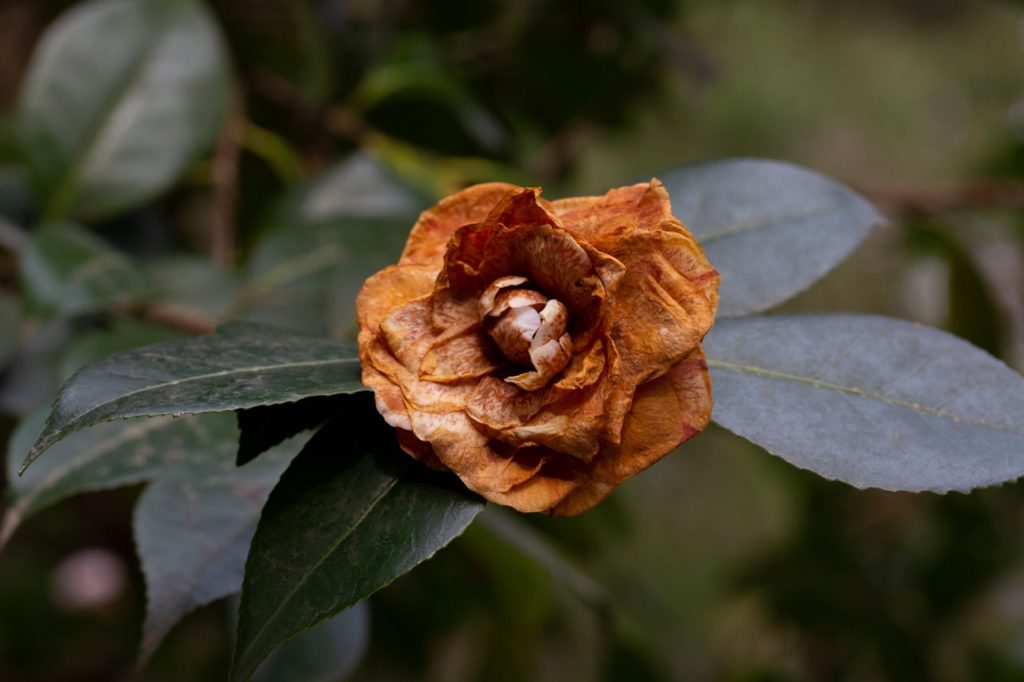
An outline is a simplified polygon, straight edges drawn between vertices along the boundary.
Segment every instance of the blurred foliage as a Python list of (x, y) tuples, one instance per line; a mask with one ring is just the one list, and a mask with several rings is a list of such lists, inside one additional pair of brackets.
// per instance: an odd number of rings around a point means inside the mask
[[(1019, 68), (1024, 4), (997, 0), (724, 0), (422, 0), (212, 0), (237, 78), (223, 130), (166, 194), (122, 214), (93, 216), (55, 236), (32, 193), (11, 117), (32, 51), (44, 29), (74, 1), (4, 0), (0, 12), (0, 443), (6, 443), (20, 419), (51, 400), (58, 382), (88, 359), (230, 319), (255, 319), (340, 337), (352, 334), (350, 293), (364, 277), (394, 258), (413, 215), (437, 196), (470, 181), (502, 179), (545, 185), (551, 194), (599, 191), (694, 159), (734, 154), (769, 155), (799, 162), (848, 180), (890, 213), (893, 222), (823, 283), (786, 306), (795, 311), (833, 309), (878, 312), (942, 326), (1024, 369), (1024, 85)], [(450, 679), (1009, 680), (1024, 677), (1024, 489), (1019, 483), (965, 495), (908, 495), (855, 490), (792, 468), (714, 429), (629, 484), (595, 511), (576, 519), (526, 518), (527, 530), (553, 554), (541, 561), (487, 524), (476, 524), (454, 545), (370, 600), (370, 646), (353, 679)], [(228, 666), (230, 606), (220, 601), (185, 618), (142, 672), (131, 669), (145, 604), (129, 519), (137, 489), (84, 494), (47, 510), (27, 524), (0, 556), (0, 680), (222, 679)], [(121, 590), (106, 603), (82, 607), (60, 600), (57, 570), (79, 549), (101, 547), (125, 567)], [(580, 590), (576, 570), (601, 587), (601, 598)], [(358, 258), (342, 246), (355, 233), (362, 241)], [(22, 261), (14, 255), (24, 248), (43, 257)]]

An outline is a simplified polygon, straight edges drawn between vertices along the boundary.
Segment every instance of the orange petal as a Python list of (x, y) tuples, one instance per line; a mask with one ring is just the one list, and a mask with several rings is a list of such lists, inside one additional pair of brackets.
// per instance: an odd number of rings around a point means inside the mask
[(366, 280), (357, 297), (356, 303), (357, 317), (361, 329), (367, 329), (375, 332), (380, 324), (395, 308), (421, 297), (429, 295), (434, 287), (437, 269), (432, 267), (394, 265), (379, 271)]
[(521, 512), (549, 512), (557, 506), (586, 480), (585, 470), (581, 464), (566, 458), (552, 458), (546, 462), (537, 474), (520, 484), (506, 491), (486, 494), (486, 498), (494, 502), (512, 507)]
[(431, 324), (432, 305), (428, 296), (409, 302), (393, 309), (390, 313), (379, 325), (381, 336), (394, 356), (410, 371), (418, 372), (423, 358), (437, 337)]
[(403, 395), (401, 389), (396, 385), (384, 374), (377, 370), (368, 358), (362, 358), (362, 382), (374, 392), (376, 407), (387, 423), (392, 426), (401, 429), (411, 429), (411, 424)]
[(526, 390), (534, 391), (542, 388), (547, 385), (550, 380), (567, 366), (572, 357), (572, 339), (567, 333), (556, 340), (553, 339), (537, 347), (531, 347), (529, 354), (535, 370), (506, 378), (506, 381)]
[(482, 377), (495, 371), (505, 363), (497, 354), (489, 337), (477, 325), (453, 334), (442, 335), (429, 348), (423, 357), (420, 367), (420, 378), (427, 381), (447, 383)]
[(523, 424), (541, 410), (548, 398), (544, 391), (527, 391), (495, 377), (485, 377), (479, 381), (467, 403), (466, 411), (469, 416), (486, 430), (491, 433)]
[(554, 390), (562, 394), (580, 389), (593, 384), (600, 378), (606, 364), (604, 345), (601, 340), (597, 340), (586, 352), (578, 353), (573, 356), (572, 360), (560, 379), (553, 386)]
[[(484, 291), (479, 298), (479, 312), (481, 317), (491, 314), (498, 315), (512, 305), (506, 301), (505, 309), (500, 310), (496, 310), (497, 300), (499, 295), (503, 290), (521, 285), (527, 282), (527, 278), (520, 276), (506, 276), (494, 280)], [(531, 292), (538, 295), (537, 292)]]
[(506, 357), (510, 360), (521, 365), (529, 365), (531, 361), (530, 354), (533, 340), (542, 324), (542, 320), (539, 312), (531, 306), (521, 306), (505, 310), (497, 321), (489, 325), (488, 332)]
[(447, 286), (440, 286), (434, 290), (432, 301), (433, 309), (431, 319), (433, 330), (438, 334), (454, 328), (464, 328), (479, 322), (478, 303), (477, 298), (466, 296), (459, 296)]
[(385, 376), (401, 391), (407, 410), (410, 414), (415, 410), (431, 413), (438, 413), (463, 410), (472, 393), (474, 386), (463, 382), (447, 384), (421, 380), (418, 371), (409, 369), (396, 358), (382, 341), (376, 340), (367, 344), (363, 363), (370, 363), (377, 371)]
[(469, 488), (483, 495), (506, 491), (533, 477), (547, 458), (539, 453), (528, 451), (497, 451), (462, 411), (435, 414), (413, 411), (410, 414), (413, 431), (417, 438), (429, 442), (441, 462), (458, 475)]
[(442, 199), (433, 207), (422, 213), (411, 232), (400, 260), (401, 264), (415, 264), (439, 267), (444, 257), (446, 246), (453, 233), (462, 226), (482, 221), (494, 208), (504, 196), (523, 188), (504, 183), (487, 183), (473, 186)]
[(408, 454), (425, 465), (433, 469), (440, 471), (449, 471), (437, 457), (429, 443), (418, 439), (412, 431), (399, 428), (396, 431), (400, 447)]
[(676, 365), (666, 374), (639, 387), (623, 427), (621, 444), (605, 447), (594, 461), (584, 483), (554, 508), (553, 513), (559, 515), (576, 515), (592, 507), (602, 500), (621, 482), (648, 467), (682, 443), (703, 430), (709, 424), (712, 408), (710, 379), (703, 351), (697, 348), (685, 359)]
[(659, 229), (659, 225), (671, 217), (671, 208), (668, 193), (656, 178), (648, 182), (611, 190), (603, 196), (577, 197), (553, 201), (550, 206), (566, 228), (599, 248), (598, 241), (607, 235), (625, 230), (632, 232)]

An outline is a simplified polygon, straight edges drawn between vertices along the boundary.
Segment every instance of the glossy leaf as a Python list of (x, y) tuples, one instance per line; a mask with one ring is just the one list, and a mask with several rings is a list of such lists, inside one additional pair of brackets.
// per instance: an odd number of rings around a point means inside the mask
[(339, 336), (353, 330), (355, 297), (364, 280), (379, 269), (397, 261), (417, 214), (427, 204), (423, 198), (397, 181), (381, 164), (366, 156), (358, 155), (336, 166), (286, 200), (272, 213), (264, 227), (265, 233), (246, 265), (239, 308), (248, 320), (306, 328), (311, 332)]
[(227, 415), (209, 415), (192, 419), (196, 423), (214, 423), (227, 435), (202, 457), (196, 457), (165, 469), (157, 480), (148, 486), (136, 506), (134, 517), (135, 540), (147, 586), (147, 611), (139, 659), (145, 661), (153, 653), (164, 636), (181, 618), (197, 607), (239, 591), (248, 549), (266, 498), (298, 448), (295, 443), (287, 443), (270, 451), (256, 463), (241, 469), (234, 465), (233, 447), (235, 433)]
[(170, 186), (192, 160), (211, 145), (223, 116), (229, 83), (225, 52), (218, 29), (205, 4), (192, 0), (91, 0), (67, 12), (48, 29), (34, 54), (23, 86), (17, 114), (23, 151), (45, 216), (99, 219), (146, 202)]
[(313, 338), (263, 326), (241, 323), (225, 326), (210, 336), (170, 341), (115, 355), (93, 364), (78, 372), (62, 387), (42, 435), (27, 456), (20, 472), (45, 450), (73, 431), (106, 421), (139, 416), (177, 415), (235, 410), (263, 405), (290, 402), (315, 395), (334, 395), (364, 390), (360, 380), (358, 354), (352, 346), (324, 339)]
[(346, 678), (357, 666), (368, 648), (370, 635), (370, 610), (367, 602), (361, 602), (288, 641), (274, 651), (257, 671), (254, 677), (255, 682), (335, 682)]
[(249, 679), (260, 662), (279, 644), (360, 601), (431, 556), (461, 533), (482, 509), (484, 503), (449, 476), (436, 475), (415, 462), (398, 448), (392, 430), (384, 425), (369, 400), (361, 400), (362, 405), (327, 425), (309, 442), (284, 475), (265, 506), (246, 566), (232, 676), (236, 680)]
[(763, 311), (781, 303), (810, 286), (848, 256), (883, 219), (870, 204), (849, 189), (821, 175), (787, 163), (753, 159), (733, 159), (686, 166), (660, 176), (670, 195), (674, 211), (700, 241), (709, 260), (722, 274), (719, 317), (731, 317)]
[(818, 315), (810, 316), (758, 317), (719, 321), (705, 341), (715, 394), (714, 421), (799, 467), (857, 486), (910, 491), (962, 491), (1012, 480), (1024, 474), (1024, 378), (992, 356), (945, 332), (895, 319), (858, 315)]
[(260, 406), (237, 411), (240, 432), (236, 465), (244, 465), (270, 448), (299, 433), (316, 428), (343, 411), (349, 396), (316, 396), (291, 403), (276, 405)]
[(20, 255), (21, 276), (25, 291), (33, 306), (45, 312), (67, 315), (79, 314), (134, 302), (152, 295), (154, 291), (153, 285), (128, 257), (103, 240), (80, 227), (70, 223), (50, 223), (33, 232)]
[(20, 524), (39, 511), (73, 495), (138, 483), (154, 478), (166, 464), (190, 461), (201, 463), (207, 458), (233, 458), (237, 431), (229, 414), (202, 419), (190, 417), (175, 419), (169, 417), (102, 425), (75, 434), (54, 446), (45, 458), (19, 478), (16, 471), (17, 459), (29, 450), (42, 431), (46, 413), (40, 412), (22, 422), (12, 437), (8, 451), (9, 506), (0, 531), (0, 546), (6, 543)]

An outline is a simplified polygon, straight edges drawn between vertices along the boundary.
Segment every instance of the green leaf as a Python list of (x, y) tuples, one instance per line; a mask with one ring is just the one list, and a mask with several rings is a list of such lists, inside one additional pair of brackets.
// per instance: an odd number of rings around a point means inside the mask
[(272, 488), (298, 449), (297, 444), (288, 443), (269, 452), (257, 462), (241, 470), (234, 465), (233, 446), (236, 434), (227, 415), (207, 415), (201, 420), (216, 425), (222, 436), (214, 449), (197, 458), (169, 467), (143, 493), (134, 512), (135, 540), (147, 586), (147, 609), (139, 660), (147, 660), (170, 629), (183, 617), (195, 608), (240, 590), (247, 552), (262, 508)]
[(753, 159), (729, 159), (680, 168), (661, 176), (672, 201), (673, 211), (700, 241), (709, 260), (721, 273), (719, 317), (731, 317), (762, 311), (781, 303), (813, 284), (843, 260), (866, 238), (872, 228), (884, 222), (875, 209), (851, 190), (819, 174), (787, 163)]
[(209, 259), (192, 256), (179, 255), (158, 260), (147, 265), (147, 271), (153, 280), (158, 291), (157, 297), (162, 305), (217, 321), (225, 319), (238, 294), (239, 284), (237, 276), (215, 266)]
[(720, 321), (705, 340), (715, 397), (713, 418), (721, 425), (799, 467), (857, 486), (910, 491), (959, 491), (1013, 480), (1024, 474), (1024, 377), (988, 354), (945, 332), (895, 319), (857, 315), (816, 315), (808, 316), (758, 317)]
[(233, 457), (237, 432), (229, 415), (216, 415), (211, 420), (189, 417), (180, 419), (162, 418), (103, 425), (75, 434), (54, 446), (47, 457), (21, 477), (16, 475), (17, 456), (28, 451), (42, 431), (46, 414), (44, 410), (23, 421), (13, 435), (8, 450), (9, 507), (0, 530), (0, 548), (5, 544), (20, 524), (41, 510), (76, 494), (134, 484), (154, 478), (165, 464), (186, 461), (201, 462), (210, 457)]
[(23, 285), (28, 299), (35, 308), (48, 314), (75, 315), (138, 301), (152, 295), (154, 288), (150, 281), (127, 257), (112, 246), (79, 226), (68, 223), (49, 223), (34, 231), (20, 254), (20, 268)]
[(243, 587), (232, 679), (248, 680), (260, 663), (277, 645), (363, 599), (427, 559), (461, 533), (482, 509), (484, 502), (464, 489), (451, 477), (431, 472), (398, 449), (392, 428), (386, 427), (368, 399), (318, 432), (289, 467), (267, 502), (250, 550)]
[(141, 347), (177, 338), (177, 334), (168, 328), (125, 316), (116, 316), (110, 318), (104, 326), (81, 331), (76, 330), (57, 364), (60, 382), (64, 382), (74, 375), (77, 371), (91, 363), (115, 354), (137, 349)]
[(255, 682), (336, 682), (349, 676), (362, 659), (369, 645), (370, 611), (367, 602), (361, 602), (289, 641), (274, 651), (257, 671), (254, 677)]
[(44, 35), (28, 69), (17, 111), (20, 139), (45, 216), (95, 220), (143, 204), (169, 187), (191, 161), (212, 144), (223, 116), (230, 85), (225, 51), (217, 26), (204, 3), (191, 0), (91, 0), (65, 13)]
[(281, 203), (271, 215), (264, 227), (264, 236), (256, 246), (244, 270), (245, 281), (239, 305), (246, 319), (279, 325), (307, 327), (314, 320), (310, 332), (340, 336), (351, 330), (354, 318), (356, 294), (367, 277), (398, 259), (417, 214), (427, 204), (423, 198), (402, 184), (381, 164), (367, 156), (357, 155), (334, 167)]
[(73, 431), (107, 421), (138, 416), (177, 415), (235, 410), (261, 405), (285, 403), (316, 395), (336, 395), (364, 390), (360, 380), (358, 353), (353, 346), (252, 324), (240, 323), (223, 327), (211, 336), (169, 341), (112, 356), (95, 363), (78, 372), (62, 387), (44, 430), (19, 470), (23, 472), (41, 453)]
[(342, 412), (350, 396), (316, 396), (291, 403), (262, 406), (237, 411), (240, 434), (236, 465), (242, 466), (275, 445), (299, 433), (316, 428)]

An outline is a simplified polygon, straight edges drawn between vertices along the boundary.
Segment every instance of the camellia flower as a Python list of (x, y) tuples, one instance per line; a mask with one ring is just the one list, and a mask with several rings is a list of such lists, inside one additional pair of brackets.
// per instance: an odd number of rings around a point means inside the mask
[(612, 190), (602, 197), (582, 197), (546, 202), (538, 189), (496, 183), (477, 185), (450, 196), (422, 214), (413, 228), (400, 261), (368, 278), (357, 299), (363, 381), (374, 391), (378, 410), (397, 431), (402, 449), (431, 467), (454, 472), (468, 487), (490, 500), (522, 510), (574, 515), (594, 506), (617, 486), (705, 428), (712, 412), (710, 381), (701, 342), (714, 321), (719, 277), (692, 236), (671, 212), (668, 194), (657, 180)]

